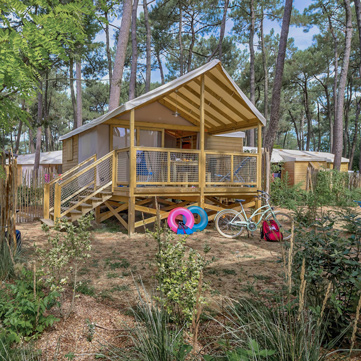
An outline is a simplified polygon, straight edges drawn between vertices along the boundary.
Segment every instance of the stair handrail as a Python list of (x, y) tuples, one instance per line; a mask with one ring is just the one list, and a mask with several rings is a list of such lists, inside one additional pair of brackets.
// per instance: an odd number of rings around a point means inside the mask
[[(61, 197), (61, 188), (91, 169), (94, 168), (103, 161), (110, 157), (115, 157), (115, 150), (113, 150), (94, 162), (88, 166), (82, 169), (69, 178), (65, 181), (61, 183), (55, 183), (54, 204), (54, 220), (61, 217), (61, 216), (65, 216), (61, 212), (61, 203), (62, 205)], [(64, 213), (70, 212), (69, 211), (76, 208), (76, 206), (72, 206), (67, 212)], [(99, 193), (100, 189), (93, 191), (93, 194)], [(107, 185), (107, 186), (111, 185), (112, 181), (107, 184)], [(106, 187), (102, 187), (101, 189), (105, 188)]]
[(55, 183), (62, 180), (63, 178), (77, 170), (85, 164), (92, 160), (96, 161), (97, 160), (97, 156), (98, 155), (94, 154), (82, 162), (78, 164), (78, 165), (59, 175), (49, 182), (44, 184), (44, 204), (43, 209), (44, 217), (45, 219), (49, 219), (50, 211), (50, 187)]

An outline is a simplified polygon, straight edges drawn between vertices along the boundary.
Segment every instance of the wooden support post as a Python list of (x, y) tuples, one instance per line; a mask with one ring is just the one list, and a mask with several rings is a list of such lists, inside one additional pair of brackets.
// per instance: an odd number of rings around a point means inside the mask
[(95, 222), (97, 223), (101, 223), (100, 218), (100, 206), (99, 206), (94, 209), (95, 217)]
[(54, 222), (58, 219), (56, 218), (60, 218), (61, 210), (61, 185), (60, 185), (57, 183), (55, 183), (54, 200)]
[[(262, 189), (262, 127), (259, 123), (258, 127), (257, 142), (257, 154), (258, 152), (257, 159), (257, 189), (260, 190)], [(262, 203), (260, 199), (256, 198), (255, 207), (257, 208), (261, 207)], [(260, 214), (256, 217), (256, 221), (258, 222), (260, 218)]]
[(130, 173), (129, 192), (128, 215), (128, 234), (129, 236), (133, 234), (135, 229), (135, 196), (134, 196), (136, 185), (136, 151), (134, 142), (135, 130), (135, 112), (133, 108), (130, 113), (130, 148), (129, 153), (130, 151)]
[(112, 160), (113, 164), (112, 165), (112, 188), (113, 192), (116, 190), (117, 186), (117, 175), (118, 171), (117, 167), (118, 163), (118, 154), (114, 149), (113, 153), (113, 157)]
[(201, 75), (200, 94), (200, 148), (199, 171), (199, 185), (200, 189), (199, 206), (204, 209), (204, 195), (206, 182), (205, 181), (205, 169), (206, 165), (205, 154), (205, 78), (204, 74)]
[(49, 211), (50, 193), (50, 187), (48, 183), (46, 183), (44, 187), (44, 208), (43, 206), (44, 216), (43, 214), (44, 219), (49, 219)]

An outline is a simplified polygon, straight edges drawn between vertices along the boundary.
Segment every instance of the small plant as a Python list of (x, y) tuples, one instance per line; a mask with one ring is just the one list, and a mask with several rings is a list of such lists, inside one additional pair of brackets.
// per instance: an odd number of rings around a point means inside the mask
[(27, 340), (37, 337), (48, 327), (54, 324), (58, 319), (50, 314), (46, 315), (46, 311), (55, 305), (59, 296), (58, 292), (53, 290), (48, 293), (44, 292), (44, 284), (35, 277), (34, 273), (23, 268), (21, 277), (12, 284), (6, 284), (6, 290), (0, 300), (0, 319), (5, 328), (5, 334), (8, 340), (12, 342), (19, 342), (22, 336)]
[(94, 337), (95, 331), (95, 324), (89, 321), (91, 320), (87, 319), (86, 318), (87, 335), (87, 340), (88, 342), (92, 342)]
[[(65, 317), (67, 318), (73, 310), (78, 283), (78, 275), (80, 267), (90, 256), (91, 245), (90, 234), (91, 222), (94, 217), (90, 214), (79, 219), (77, 226), (64, 220), (57, 222), (52, 232), (45, 224), (43, 227), (48, 236), (49, 249), (44, 250), (39, 248), (37, 250), (41, 264), (41, 269), (43, 273), (44, 282), (49, 286), (51, 290), (55, 290), (62, 293), (66, 284), (71, 280), (73, 287), (73, 292), (71, 305)], [(66, 232), (61, 232), (64, 228)]]
[(95, 290), (94, 286), (91, 285), (91, 281), (87, 280), (89, 281), (83, 281), (78, 283), (76, 289), (76, 291), (82, 294), (90, 296), (94, 296), (95, 294)]
[[(174, 233), (167, 228), (156, 228), (156, 232), (149, 232), (158, 243), (158, 252), (156, 256), (157, 269), (156, 278), (158, 282), (157, 290), (160, 294), (156, 298), (166, 310), (174, 322), (180, 324), (191, 324), (195, 315), (195, 307), (197, 303), (198, 288), (202, 273), (207, 263), (199, 253), (192, 249), (185, 246), (186, 238), (179, 240), (174, 243)], [(204, 304), (204, 300), (202, 296), (198, 299), (198, 305)], [(202, 292), (205, 287), (202, 282)]]

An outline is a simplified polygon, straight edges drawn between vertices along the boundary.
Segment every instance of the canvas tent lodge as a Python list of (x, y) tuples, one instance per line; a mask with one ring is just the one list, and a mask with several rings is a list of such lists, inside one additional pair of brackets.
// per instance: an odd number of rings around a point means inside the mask
[[(53, 177), (62, 173), (62, 151), (40, 152), (40, 158), (39, 169), (38, 174), (43, 177), (42, 181), (50, 181)], [(18, 185), (23, 184), (30, 185), (32, 181), (33, 177), (33, 173), (35, 161), (35, 154), (34, 153), (30, 154), (26, 154), (17, 156), (17, 169)]]
[[(301, 184), (301, 189), (307, 189), (308, 174), (310, 169), (315, 170), (326, 169), (324, 170), (333, 169), (334, 154), (326, 152), (303, 151), (299, 150), (279, 149), (274, 148), (272, 153), (271, 162), (273, 164), (282, 164), (281, 175), (283, 178), (287, 172), (288, 176), (288, 181), (289, 185)], [(340, 172), (348, 172), (349, 160), (342, 157)], [(253, 147), (244, 147), (245, 151), (257, 152), (257, 149)]]
[[(99, 222), (115, 216), (131, 234), (138, 227), (154, 222), (156, 218), (155, 196), (161, 208), (161, 219), (167, 218), (170, 210), (178, 206), (198, 205), (206, 209), (213, 220), (215, 213), (225, 207), (221, 199), (245, 198), (249, 207), (260, 203), (254, 198), (261, 186), (261, 132), (265, 119), (232, 80), (217, 59), (171, 82), (149, 92), (72, 131), (60, 138), (63, 142), (63, 173), (61, 178), (50, 183), (45, 188), (44, 222), (51, 224), (56, 218), (67, 217), (74, 220), (94, 208)], [(243, 153), (242, 130), (257, 128), (258, 147), (256, 154)], [(127, 223), (118, 213), (128, 211)], [(143, 213), (144, 219), (136, 220), (136, 212)], [(235, 210), (240, 204), (234, 203)]]

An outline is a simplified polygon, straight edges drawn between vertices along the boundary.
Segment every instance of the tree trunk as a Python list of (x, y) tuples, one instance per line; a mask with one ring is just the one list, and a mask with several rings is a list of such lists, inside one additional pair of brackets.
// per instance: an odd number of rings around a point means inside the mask
[(305, 121), (304, 116), (304, 115), (303, 113), (300, 119), (300, 140), (301, 146), (300, 150), (304, 151), (304, 119)]
[(107, 63), (108, 67), (109, 85), (109, 94), (110, 92), (110, 87), (112, 80), (112, 61), (110, 47), (109, 27), (108, 20), (108, 14), (107, 10), (104, 14), (104, 16), (106, 20), (105, 26), (106, 44)]
[(121, 84), (123, 73), (127, 47), (131, 22), (132, 4), (132, 0), (125, 0), (123, 6), (123, 13), (121, 25), (119, 33), (116, 53), (113, 72), (112, 77), (111, 87), (109, 101), (109, 110), (111, 111), (119, 106), (120, 95), (121, 89)]
[(356, 147), (358, 135), (358, 129), (359, 119), (361, 107), (361, 98), (358, 98), (360, 99), (356, 102), (356, 106), (355, 123), (354, 135), (353, 138), (352, 143), (349, 160), (349, 170), (352, 170), (353, 166), (354, 155)]
[(351, 13), (350, 0), (344, 0), (344, 4), (346, 13), (346, 26), (345, 47), (341, 72), (340, 77), (337, 100), (337, 111), (335, 116), (334, 131), (334, 169), (340, 170), (341, 165), (341, 161), (343, 146), (343, 117), (344, 95), (346, 85), (350, 54), (351, 50), (352, 26), (352, 18)]
[[(268, 74), (267, 57), (264, 39), (263, 23), (264, 19), (264, 15), (263, 15), (262, 16), (262, 19), (260, 25), (260, 37), (262, 52), (263, 71), (264, 73), (264, 116), (267, 121), (268, 118)], [(262, 13), (263, 14), (263, 9), (262, 7)]]
[(160, 73), (161, 81), (162, 86), (164, 83), (165, 85), (165, 81), (163, 68), (162, 63), (161, 61), (159, 52), (157, 52), (156, 55), (157, 60)]
[(149, 21), (148, 9), (146, 0), (143, 0), (144, 22), (145, 22), (146, 34), (146, 68), (145, 89), (145, 93), (149, 92), (150, 88), (151, 80), (151, 31)]
[[(22, 128), (23, 122), (20, 120), (18, 128), (16, 140), (15, 145), (14, 154), (18, 154), (20, 144), (20, 140), (22, 132)], [(21, 107), (22, 111), (25, 111), (25, 102), (23, 99), (21, 102)]]
[(180, 76), (182, 76), (184, 71), (183, 58), (183, 53), (182, 34), (182, 26), (183, 20), (182, 9), (182, 5), (180, 0), (179, 3), (179, 30), (178, 34), (179, 50), (179, 56), (180, 72)]
[(227, 16), (229, 1), (230, 0), (225, 0), (223, 14), (220, 30), (219, 42), (218, 45), (211, 55), (208, 57), (208, 61), (210, 61), (217, 53), (218, 51), (218, 59), (222, 62), (223, 48), (222, 46), (225, 33), (225, 31)]
[[(35, 152), (34, 142), (33, 129), (31, 125), (29, 123), (29, 150), (31, 154), (34, 154)], [(27, 108), (27, 113), (30, 114), (30, 110), (31, 109)]]
[(136, 85), (137, 67), (138, 55), (137, 46), (138, 48), (137, 39), (137, 14), (138, 0), (134, 0), (132, 13), (131, 32), (132, 51), (131, 70), (129, 89), (129, 100), (131, 100), (135, 98)]
[(301, 143), (299, 135), (299, 133), (296, 120), (290, 110), (288, 110), (288, 112), (291, 118), (291, 120), (294, 126), (296, 135), (296, 138), (299, 150), (301, 150)]
[(310, 142), (312, 134), (312, 117), (310, 112), (308, 94), (308, 88), (307, 81), (306, 81), (303, 88), (304, 94), (304, 102), (305, 112), (307, 120), (307, 130), (306, 147), (306, 151), (309, 151), (310, 149)]
[(69, 74), (70, 88), (72, 104), (73, 116), (73, 129), (76, 129), (77, 127), (77, 114), (76, 101), (74, 87), (74, 60), (72, 56), (70, 56), (69, 59)]
[(268, 150), (271, 158), (275, 138), (278, 127), (279, 119), (280, 102), (282, 82), (288, 37), (291, 14), (292, 10), (293, 0), (286, 0), (285, 5), (281, 33), (278, 53), (276, 67), (274, 83), (272, 94), (271, 107), (271, 112), (269, 126), (266, 133), (264, 144), (264, 148)]
[(194, 14), (192, 14), (191, 25), (191, 41), (189, 49), (187, 65), (187, 72), (190, 72), (191, 70), (192, 61), (193, 49), (195, 42), (195, 37), (194, 20)]
[[(255, 60), (254, 43), (255, 21), (254, 4), (254, 0), (250, 0), (250, 15), (251, 19), (250, 26), (249, 45), (250, 57), (250, 97), (251, 103), (255, 105)], [(248, 145), (254, 148), (255, 144), (255, 130), (251, 128), (248, 132)]]
[(34, 170), (36, 174), (38, 173), (40, 162), (41, 145), (42, 133), (42, 120), (43, 116), (42, 112), (43, 108), (42, 85), (42, 81), (39, 81), (39, 89), (37, 99), (38, 97), (38, 118), (37, 120), (38, 126), (37, 130), (36, 143), (35, 157), (34, 164)]
[(81, 75), (81, 62), (80, 60), (76, 62), (76, 87), (77, 113), (77, 127), (83, 126), (82, 125), (82, 94)]

